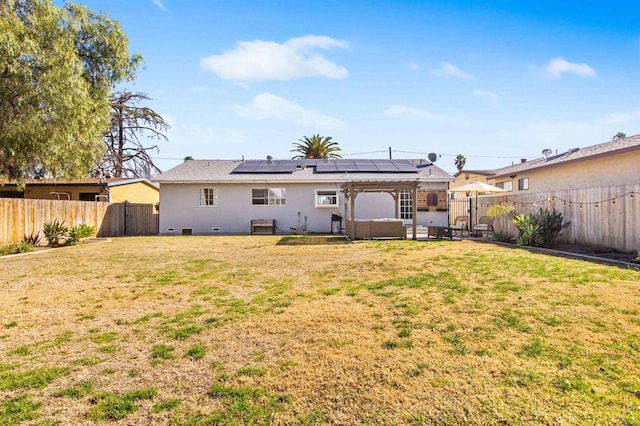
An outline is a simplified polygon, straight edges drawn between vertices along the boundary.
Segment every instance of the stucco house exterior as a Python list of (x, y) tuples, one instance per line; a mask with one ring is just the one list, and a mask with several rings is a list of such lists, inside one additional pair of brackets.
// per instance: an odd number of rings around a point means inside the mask
[(482, 171), (463, 170), (455, 175), (456, 180), (451, 184), (451, 188), (478, 180), (500, 187), (512, 193), (529, 193), (574, 189), (602, 187), (640, 183), (640, 135), (636, 135), (582, 148), (575, 148), (562, 152), (544, 149), (542, 157), (528, 161), (524, 159), (516, 164), (492, 170)]
[(114, 203), (127, 202), (134, 203), (155, 204), (159, 203), (159, 189), (157, 185), (144, 178), (114, 178), (102, 179), (98, 178), (66, 179), (42, 178), (44, 179), (27, 179), (24, 187), (21, 191), (15, 182), (6, 183), (0, 187), (0, 197), (11, 198), (44, 199), (53, 199), (83, 201), (106, 201)]
[[(407, 224), (413, 222), (413, 211), (417, 224), (425, 226), (448, 226), (446, 189), (453, 177), (427, 160), (349, 160), (335, 159), (313, 160), (268, 160), (193, 160), (187, 161), (155, 177), (154, 181), (160, 184), (160, 220), (159, 233), (164, 234), (249, 234), (256, 230), (251, 223), (273, 223), (273, 233), (286, 234), (301, 231), (316, 233), (340, 232), (334, 220), (337, 216), (354, 215), (356, 219), (400, 218)], [(356, 184), (385, 190), (370, 192), (359, 185), (358, 194), (345, 205), (345, 186)], [(414, 210), (411, 193), (399, 189), (410, 185), (415, 191), (417, 202)]]

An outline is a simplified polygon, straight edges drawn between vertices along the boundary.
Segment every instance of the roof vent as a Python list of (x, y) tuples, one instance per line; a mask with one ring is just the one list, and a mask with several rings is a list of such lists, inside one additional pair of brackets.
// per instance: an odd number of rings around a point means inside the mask
[(527, 159), (525, 158), (521, 158), (521, 163), (526, 163), (527, 161)]
[(545, 159), (548, 159), (549, 155), (553, 154), (552, 153), (552, 150), (547, 148), (542, 150), (542, 153)]
[(270, 155), (269, 155), (266, 157), (267, 161), (268, 164), (272, 164), (273, 162), (273, 157)]

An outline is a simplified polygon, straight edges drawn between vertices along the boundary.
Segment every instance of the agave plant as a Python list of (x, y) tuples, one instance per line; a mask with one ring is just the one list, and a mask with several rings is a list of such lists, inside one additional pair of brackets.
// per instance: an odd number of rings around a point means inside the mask
[(56, 246), (60, 245), (60, 241), (66, 238), (69, 234), (69, 230), (64, 224), (64, 220), (62, 223), (56, 219), (54, 221), (47, 223), (43, 224), (43, 233), (45, 238), (50, 246)]
[(68, 237), (65, 242), (65, 245), (75, 245), (79, 243), (81, 239), (86, 238), (94, 234), (95, 234), (95, 227), (85, 224), (80, 224), (74, 226), (70, 228), (68, 233)]
[(541, 208), (538, 213), (531, 213), (527, 215), (521, 214), (514, 216), (513, 223), (520, 232), (517, 244), (539, 247), (549, 247), (555, 245), (558, 237), (561, 231), (571, 224), (568, 222), (563, 222), (563, 215), (555, 209), (551, 210)]

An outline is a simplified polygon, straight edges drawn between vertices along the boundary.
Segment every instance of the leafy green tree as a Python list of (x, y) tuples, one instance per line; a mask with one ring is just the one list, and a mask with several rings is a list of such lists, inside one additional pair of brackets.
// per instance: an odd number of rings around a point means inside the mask
[(294, 143), (294, 148), (290, 151), (299, 153), (299, 155), (294, 156), (293, 159), (321, 159), (326, 157), (331, 158), (342, 158), (337, 152), (342, 150), (339, 147), (337, 142), (332, 141), (332, 136), (324, 137), (318, 134), (311, 137), (303, 136), (298, 143)]
[(626, 138), (626, 134), (623, 132), (617, 132), (612, 138), (613, 142), (614, 141), (622, 140)]
[(462, 171), (462, 170), (466, 164), (466, 157), (462, 154), (458, 154), (455, 159), (454, 162), (455, 166), (457, 167), (458, 171)]
[(128, 55), (127, 40), (118, 23), (83, 6), (70, 3), (61, 8), (55, 7), (50, 0), (1, 0), (0, 5), (0, 178), (23, 179), (30, 170), (41, 169), (51, 176), (75, 177), (87, 174), (95, 165), (104, 150), (103, 135), (109, 127), (110, 113), (109, 92), (116, 83), (132, 79), (141, 57)]
[(126, 91), (116, 92), (110, 97), (111, 103), (111, 128), (105, 135), (106, 150), (98, 167), (99, 171), (104, 174), (108, 174), (115, 177), (148, 177), (154, 172), (160, 172), (159, 168), (155, 165), (149, 152), (158, 152), (158, 146), (154, 144), (145, 146), (139, 137), (146, 135), (147, 139), (168, 140), (162, 132), (168, 130), (169, 126), (165, 120), (151, 108), (140, 105), (143, 101), (150, 99), (143, 93), (134, 93)]

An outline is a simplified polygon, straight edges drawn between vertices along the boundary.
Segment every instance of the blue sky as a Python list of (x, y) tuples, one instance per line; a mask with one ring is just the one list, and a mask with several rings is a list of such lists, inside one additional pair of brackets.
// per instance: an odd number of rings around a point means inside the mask
[(391, 146), (393, 158), (424, 158), (431, 152), (442, 155), (436, 164), (452, 173), (456, 154), (467, 156), (467, 170), (503, 167), (524, 158), (538, 158), (544, 148), (561, 151), (607, 141), (619, 130), (631, 136), (640, 132), (640, 7), (630, 1), (365, 1), (327, 0), (321, 1), (89, 0), (80, 2), (119, 21), (129, 39), (130, 51), (140, 53), (146, 61), (127, 90), (146, 92), (153, 100), (148, 104), (170, 122), (169, 142), (161, 143), (156, 162), (163, 171), (177, 165), (187, 154), (199, 159), (233, 159), (290, 158), (293, 142), (316, 133), (332, 137), (340, 144), (345, 158), (388, 158)]

